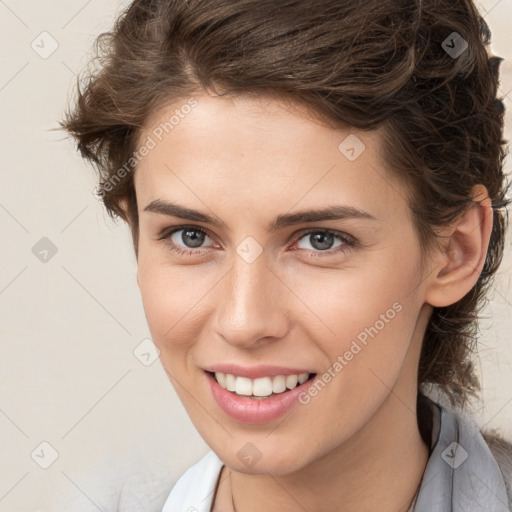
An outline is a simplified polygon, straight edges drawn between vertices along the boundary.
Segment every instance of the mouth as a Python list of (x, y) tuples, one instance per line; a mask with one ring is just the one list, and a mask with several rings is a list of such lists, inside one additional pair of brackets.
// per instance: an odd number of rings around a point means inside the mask
[(241, 423), (250, 424), (264, 424), (278, 419), (301, 403), (301, 396), (308, 391), (309, 387), (315, 385), (317, 373), (307, 373), (292, 375), (277, 375), (252, 379), (219, 372), (204, 370), (209, 390), (214, 400), (223, 412), (231, 418)]
[(312, 380), (316, 377), (317, 373), (305, 373), (294, 375), (279, 375), (271, 377), (264, 377), (252, 379), (221, 372), (204, 371), (212, 377), (220, 387), (234, 395), (252, 400), (266, 400), (282, 396), (295, 389)]

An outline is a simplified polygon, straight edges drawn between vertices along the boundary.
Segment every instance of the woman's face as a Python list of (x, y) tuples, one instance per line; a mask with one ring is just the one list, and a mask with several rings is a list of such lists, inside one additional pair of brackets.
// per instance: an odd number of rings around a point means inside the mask
[[(422, 336), (430, 311), (424, 300), (425, 289), (420, 262), (421, 251), (408, 208), (405, 189), (384, 168), (379, 153), (379, 134), (329, 128), (271, 99), (265, 103), (249, 97), (224, 98), (196, 95), (192, 108), (179, 103), (155, 113), (139, 141), (148, 148), (134, 175), (140, 223), (137, 278), (148, 324), (163, 365), (190, 418), (208, 445), (233, 469), (249, 473), (285, 474), (306, 466), (371, 428), (377, 438), (387, 415), (411, 415), (416, 396), (416, 374)], [(317, 373), (298, 388), (265, 399), (249, 398), (222, 389), (207, 370), (221, 369), (236, 376), (258, 378), (257, 382), (226, 377), (239, 393), (278, 391), (295, 379), (286, 374)], [(170, 204), (196, 212), (191, 216), (164, 206)], [(332, 214), (304, 214), (329, 209)], [(386, 406), (394, 395), (394, 406)]]

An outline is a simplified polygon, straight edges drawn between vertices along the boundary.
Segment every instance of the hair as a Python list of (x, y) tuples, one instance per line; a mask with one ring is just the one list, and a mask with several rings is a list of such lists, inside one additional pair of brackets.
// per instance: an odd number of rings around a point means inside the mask
[(135, 0), (117, 17), (113, 29), (97, 36), (92, 64), (98, 63), (77, 79), (77, 98), (59, 125), (75, 138), (80, 155), (91, 162), (99, 174), (99, 195), (111, 218), (119, 217), (130, 224), (136, 255), (138, 248), (138, 212), (133, 177), (137, 161), (132, 158), (147, 120), (157, 110), (202, 91), (219, 95), (277, 97), (308, 108), (320, 118), (363, 131), (382, 130), (382, 157), (387, 168), (411, 190), (408, 200), (422, 248), (426, 254), (439, 240), (436, 229), (457, 220), (473, 203), (472, 188), (483, 183), (492, 201), (493, 227), (484, 267), (474, 287), (454, 305), (434, 308), (424, 336), (418, 371), (418, 389), (437, 386), (454, 405), (463, 406), (481, 390), (472, 357), (476, 349), (478, 314), (487, 299), (487, 289), (502, 260), (509, 202), (503, 169), (505, 154), (503, 144), (504, 104), (497, 96), (501, 58), (489, 53), (491, 32), (471, 0), (314, 0)]

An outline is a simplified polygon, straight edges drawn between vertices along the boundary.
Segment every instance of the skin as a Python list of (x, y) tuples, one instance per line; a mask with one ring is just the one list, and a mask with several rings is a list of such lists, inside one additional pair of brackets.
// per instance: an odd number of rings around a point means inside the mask
[[(380, 134), (330, 126), (275, 98), (194, 96), (198, 103), (140, 162), (134, 176), (139, 215), (138, 282), (152, 339), (160, 350), (161, 362), (198, 432), (225, 464), (212, 511), (232, 512), (231, 492), (238, 512), (310, 511), (339, 512), (383, 511), (407, 511), (428, 461), (428, 450), (419, 433), (416, 419), (417, 371), (422, 340), (433, 306), (449, 305), (463, 297), (474, 286), (484, 262), (492, 225), (491, 204), (484, 186), (476, 187), (477, 202), (459, 221), (442, 229), (440, 246), (422, 261), (422, 251), (406, 200), (408, 192), (385, 167), (380, 156)], [(299, 404), (284, 417), (262, 425), (247, 425), (229, 418), (219, 407), (210, 393), (202, 367), (216, 363), (232, 362), (249, 366), (266, 363), (310, 369), (322, 375), (366, 328), (372, 326), (397, 302), (401, 308), (307, 405)], [(376, 220), (350, 218), (302, 223), (268, 232), (266, 225), (278, 215), (339, 204), (355, 207), (370, 213)], [(156, 199), (177, 203), (223, 219), (226, 228), (143, 210)], [(325, 250), (306, 229), (330, 229), (357, 240), (354, 247), (334, 237)], [(355, 134), (367, 147), (355, 161), (349, 161), (337, 147), (350, 134)], [(161, 108), (151, 116), (139, 140), (144, 141), (161, 122), (165, 122), (183, 102)], [(163, 229), (185, 225), (207, 231), (198, 248), (180, 231), (159, 241)], [(240, 257), (235, 249), (250, 235), (264, 250), (251, 264)], [(236, 455), (250, 441), (262, 455), (254, 466), (247, 466)], [(172, 243), (197, 252), (182, 256), (170, 250)]]

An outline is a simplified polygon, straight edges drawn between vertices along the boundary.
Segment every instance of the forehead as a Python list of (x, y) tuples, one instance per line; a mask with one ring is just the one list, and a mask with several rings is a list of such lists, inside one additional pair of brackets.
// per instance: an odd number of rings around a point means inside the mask
[(385, 169), (381, 155), (381, 140), (379, 131), (364, 132), (346, 127), (336, 126), (318, 118), (302, 105), (265, 97), (214, 97), (204, 94), (170, 104), (153, 113), (140, 135), (140, 144), (150, 143), (152, 148), (136, 167), (135, 180), (137, 195), (146, 202), (167, 195), (192, 196), (195, 191), (203, 200), (230, 201), (238, 197), (247, 207), (259, 199), (255, 207), (267, 207), (281, 200), (283, 207), (291, 208), (294, 202), (320, 201), (351, 204), (357, 208), (357, 201), (373, 201), (375, 210), (390, 208), (389, 202), (404, 202), (404, 190), (398, 180)]

